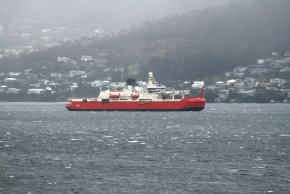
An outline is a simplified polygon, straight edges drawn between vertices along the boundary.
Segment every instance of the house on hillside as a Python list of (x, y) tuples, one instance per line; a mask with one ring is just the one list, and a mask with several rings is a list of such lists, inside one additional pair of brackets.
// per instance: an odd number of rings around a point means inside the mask
[(57, 59), (58, 62), (63, 63), (67, 63), (71, 61), (71, 59), (66, 57), (60, 57), (60, 55)]
[(31, 73), (33, 69), (31, 68), (26, 69), (24, 71), (24, 75), (26, 75), (26, 76), (31, 74)]
[(240, 89), (244, 87), (244, 82), (241, 80), (237, 80), (234, 84), (233, 82), (233, 86), (234, 88), (239, 90)]
[(1, 85), (0, 88), (0, 93), (6, 93), (7, 92), (7, 88), (9, 88), (5, 85)]
[(76, 63), (76, 61), (71, 59), (67, 57), (60, 57), (60, 55), (57, 59), (58, 62), (61, 63), (67, 64), (71, 64), (75, 65)]
[(285, 82), (285, 80), (281, 78), (272, 78), (271, 77), (270, 82), (273, 86), (282, 86)]
[(246, 67), (236, 67), (238, 68), (234, 68), (233, 76), (234, 75), (236, 77), (241, 78), (245, 76), (245, 72), (246, 72), (248, 68)]
[(221, 81), (217, 81), (216, 80), (215, 85), (217, 88), (222, 88), (226, 86), (225, 82)]
[(7, 91), (7, 93), (12, 94), (18, 94), (21, 90), (22, 89), (12, 88), (8, 88)]
[(254, 91), (256, 90), (247, 90), (241, 89), (243, 90), (239, 90), (238, 93), (239, 94), (243, 96), (244, 97), (250, 97), (254, 96), (256, 92)]
[(238, 67), (234, 68), (234, 73), (245, 73), (247, 69), (247, 67)]
[(8, 75), (12, 77), (16, 77), (22, 74), (19, 72), (9, 72), (9, 74)]
[(202, 88), (204, 85), (204, 81), (194, 81), (192, 85), (192, 88)]
[(256, 63), (257, 65), (261, 65), (265, 63), (265, 60), (263, 59), (258, 59)]
[(45, 90), (43, 89), (28, 89), (27, 92), (27, 94), (34, 94), (38, 95), (43, 94)]
[(49, 80), (45, 79), (38, 79), (37, 82), (37, 84), (44, 85), (48, 85), (49, 84)]
[(268, 67), (255, 67), (257, 68), (253, 68), (251, 72), (251, 74), (256, 75), (258, 75), (267, 74), (269, 71)]
[(53, 78), (61, 78), (62, 76), (62, 74), (54, 72), (49, 75)]
[(70, 87), (70, 91), (72, 91), (76, 89), (77, 87), (78, 89), (78, 84), (77, 83), (73, 83)]
[(244, 85), (249, 88), (256, 88), (257, 87), (259, 83), (257, 79), (249, 77), (248, 77), (244, 79)]
[(93, 57), (92, 56), (88, 56), (84, 55), (82, 56), (81, 57), (81, 61), (87, 62), (92, 61), (93, 61)]
[(235, 82), (236, 84), (237, 80), (233, 79), (226, 81), (226, 85), (229, 86), (233, 86)]
[(95, 81), (94, 81), (90, 83), (91, 87), (97, 88), (109, 85), (111, 83), (108, 81), (101, 81), (97, 80)]
[(114, 70), (114, 72), (122, 72), (123, 73), (124, 72), (124, 68), (120, 67), (122, 68), (115, 67)]
[(5, 78), (4, 81), (6, 83), (14, 82), (18, 79), (14, 78)]
[(85, 71), (70, 71), (69, 73), (69, 77), (81, 76), (86, 75), (87, 75)]

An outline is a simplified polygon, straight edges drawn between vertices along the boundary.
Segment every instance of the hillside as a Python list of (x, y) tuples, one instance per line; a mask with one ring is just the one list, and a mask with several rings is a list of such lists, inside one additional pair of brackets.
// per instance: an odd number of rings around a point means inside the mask
[(268, 0), (262, 1), (256, 0), (248, 1), (232, 2), (228, 7), (213, 7), (189, 13), (185, 15), (175, 16), (169, 17), (156, 22), (150, 22), (142, 25), (142, 26), (94, 37), (84, 37), (74, 41), (66, 42), (57, 47), (23, 56), (16, 58), (3, 58), (0, 62), (0, 71), (13, 71), (22, 70), (28, 68), (39, 68), (46, 66), (48, 71), (67, 71), (79, 68), (77, 66), (69, 67), (72, 69), (62, 67), (57, 61), (57, 56), (64, 56), (79, 62), (82, 55), (88, 55), (93, 56), (95, 64), (102, 64), (109, 67), (127, 67), (132, 74), (136, 73), (138, 78), (142, 79), (146, 76), (148, 71), (153, 71), (163, 81), (173, 79), (183, 80), (197, 78), (201, 78), (226, 71), (235, 67), (247, 65), (254, 63), (257, 58), (263, 58), (273, 51), (278, 52), (283, 52), (290, 49), (290, 14), (289, 10), (290, 6), (290, 1), (286, 0)]

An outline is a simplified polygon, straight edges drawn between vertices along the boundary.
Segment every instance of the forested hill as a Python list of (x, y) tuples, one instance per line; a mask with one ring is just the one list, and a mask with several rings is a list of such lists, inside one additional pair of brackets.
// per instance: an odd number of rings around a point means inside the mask
[(0, 68), (6, 69), (4, 70), (19, 68), (23, 69), (25, 68), (45, 65), (54, 69), (58, 69), (57, 56), (64, 56), (78, 61), (82, 55), (91, 55), (96, 59), (96, 63), (100, 63), (111, 66), (117, 66), (128, 67), (131, 72), (138, 70), (140, 79), (146, 75), (148, 71), (152, 71), (156, 73), (160, 79), (188, 79), (197, 78), (223, 72), (237, 66), (242, 66), (251, 64), (255, 62), (257, 58), (268, 56), (271, 52), (282, 52), (290, 49), (290, 0), (252, 0), (244, 1), (234, 1), (226, 7), (213, 7), (178, 16), (174, 16), (155, 22), (150, 22), (145, 24), (140, 27), (132, 28), (118, 32), (117, 35), (100, 38), (96, 37), (84, 37), (78, 40), (62, 44), (61, 46), (15, 59), (2, 59)]

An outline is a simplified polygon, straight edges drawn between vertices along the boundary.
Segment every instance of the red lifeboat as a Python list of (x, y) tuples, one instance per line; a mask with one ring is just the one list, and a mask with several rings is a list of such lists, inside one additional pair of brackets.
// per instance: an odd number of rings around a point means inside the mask
[(132, 93), (131, 95), (131, 99), (132, 97), (134, 99), (139, 97), (139, 94), (137, 93)]
[(119, 98), (120, 97), (120, 93), (115, 92), (111, 92), (109, 95), (109, 98)]

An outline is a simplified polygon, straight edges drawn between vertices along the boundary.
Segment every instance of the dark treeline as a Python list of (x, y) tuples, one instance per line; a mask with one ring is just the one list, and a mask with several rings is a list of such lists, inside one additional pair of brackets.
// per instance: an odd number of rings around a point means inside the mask
[(169, 79), (182, 80), (202, 77), (224, 72), (238, 66), (243, 66), (255, 63), (256, 59), (268, 56), (272, 52), (283, 52), (290, 49), (290, 0), (250, 0), (248, 1), (234, 1), (226, 7), (212, 7), (179, 16), (172, 16), (156, 22), (152, 22), (144, 24), (140, 27), (132, 28), (119, 32), (118, 35), (102, 38), (95, 38), (84, 37), (78, 40), (67, 42), (56, 48), (46, 50), (17, 58), (3, 58), (0, 65), (1, 71), (17, 70), (31, 67), (38, 68), (45, 65), (55, 70), (62, 69), (58, 64), (56, 60), (58, 56), (65, 56), (76, 60), (80, 59), (80, 55), (91, 55), (104, 64), (109, 64), (113, 66), (120, 66), (138, 70), (138, 78), (143, 79), (147, 76), (147, 71), (154, 71), (160, 80), (165, 81)]

